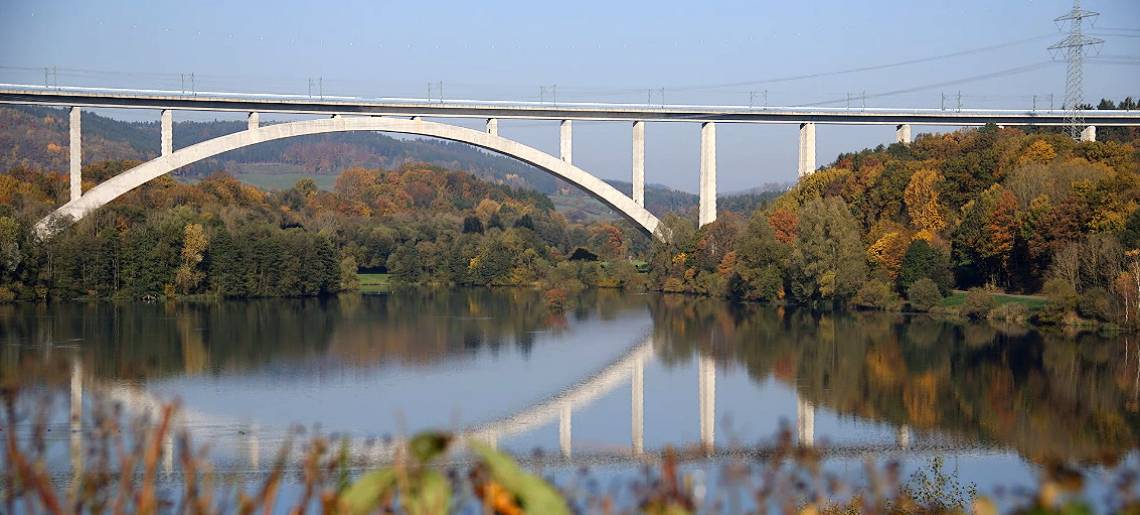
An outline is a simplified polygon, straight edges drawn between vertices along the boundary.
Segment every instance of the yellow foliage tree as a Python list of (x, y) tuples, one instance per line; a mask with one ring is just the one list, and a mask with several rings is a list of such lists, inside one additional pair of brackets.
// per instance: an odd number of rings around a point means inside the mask
[(885, 234), (872, 244), (867, 250), (868, 257), (893, 280), (898, 276), (902, 261), (910, 242), (909, 235), (899, 232), (893, 231)]
[(1031, 164), (1047, 164), (1053, 161), (1056, 157), (1056, 151), (1053, 146), (1043, 139), (1037, 139), (1033, 141), (1019, 157), (1017, 163), (1020, 166)]
[(493, 214), (497, 213), (502, 206), (499, 202), (487, 198), (481, 200), (475, 209), (475, 213), (482, 221), (487, 222)]
[(202, 281), (206, 273), (197, 268), (202, 260), (209, 241), (201, 224), (192, 224), (185, 225), (183, 247), (181, 253), (181, 263), (175, 274), (175, 284), (180, 292), (184, 294), (192, 293)]
[(942, 213), (942, 208), (939, 202), (938, 187), (943, 178), (937, 171), (930, 169), (920, 169), (913, 174), (904, 192), (904, 200), (908, 214), (915, 228), (935, 236), (947, 225)]

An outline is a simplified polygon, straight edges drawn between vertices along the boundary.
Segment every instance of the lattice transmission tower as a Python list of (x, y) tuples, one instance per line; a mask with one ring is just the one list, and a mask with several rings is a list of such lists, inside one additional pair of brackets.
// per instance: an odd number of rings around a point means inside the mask
[(1067, 61), (1067, 68), (1065, 102), (1065, 107), (1069, 112), (1068, 121), (1070, 137), (1078, 140), (1084, 127), (1084, 121), (1079, 110), (1083, 102), (1083, 75), (1082, 66), (1086, 48), (1092, 48), (1103, 43), (1103, 39), (1086, 36), (1082, 33), (1084, 20), (1095, 18), (1100, 13), (1081, 9), (1080, 0), (1074, 0), (1071, 11), (1054, 19), (1056, 23), (1061, 24), (1065, 22), (1069, 22), (1069, 32), (1066, 37), (1048, 48), (1055, 56), (1064, 53)]

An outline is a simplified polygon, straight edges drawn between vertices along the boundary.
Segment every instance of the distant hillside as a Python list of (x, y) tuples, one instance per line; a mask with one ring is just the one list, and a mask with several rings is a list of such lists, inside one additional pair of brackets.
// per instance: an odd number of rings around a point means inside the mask
[[(461, 143), (429, 139), (399, 139), (379, 133), (350, 133), (304, 136), (269, 142), (229, 152), (187, 167), (177, 173), (182, 180), (196, 181), (222, 170), (245, 182), (270, 190), (286, 190), (302, 178), (311, 177), (320, 189), (330, 190), (335, 178), (344, 170), (355, 167), (395, 169), (409, 163), (423, 163), (448, 169), (465, 171), (492, 183), (533, 190), (549, 195), (557, 207), (572, 220), (584, 221), (617, 218), (612, 210), (574, 188), (527, 164)], [(61, 171), (68, 167), (68, 126), (66, 113), (63, 109), (18, 106), (0, 108), (0, 170), (7, 170), (19, 165)], [(158, 122), (126, 122), (85, 111), (83, 115), (83, 150), (85, 163), (113, 160), (146, 160), (159, 155), (160, 129)], [(179, 148), (246, 129), (245, 122), (238, 121), (174, 122), (174, 147)], [(697, 195), (649, 183), (646, 187), (646, 206), (653, 213), (694, 212), (699, 204)], [(722, 196), (721, 209), (750, 213), (767, 194), (756, 194), (750, 193)], [(629, 195), (632, 185), (625, 181), (606, 181)], [(764, 190), (775, 189), (766, 184)]]
[[(465, 144), (429, 139), (398, 139), (378, 133), (346, 133), (339, 134), (304, 136), (269, 142), (233, 151), (192, 165), (179, 172), (182, 177), (204, 177), (216, 171), (227, 170), (239, 175), (252, 168), (260, 173), (291, 172), (334, 176), (351, 167), (396, 168), (406, 163), (419, 162), (451, 169), (463, 170), (494, 183), (527, 188), (546, 193), (557, 191), (557, 181), (552, 177), (522, 162), (483, 151)], [(21, 106), (0, 108), (0, 170), (22, 165), (65, 171), (67, 165), (68, 126), (65, 110)], [(84, 161), (91, 162), (116, 159), (137, 160), (148, 159), (159, 155), (160, 129), (158, 122), (125, 122), (85, 111), (83, 118)], [(178, 148), (245, 129), (245, 123), (238, 121), (187, 122), (175, 122), (174, 146)]]

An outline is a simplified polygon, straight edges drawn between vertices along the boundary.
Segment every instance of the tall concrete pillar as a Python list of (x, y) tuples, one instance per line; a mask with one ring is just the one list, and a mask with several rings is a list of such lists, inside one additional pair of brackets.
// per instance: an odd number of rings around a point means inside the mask
[(161, 112), (161, 155), (166, 156), (172, 154), (172, 111), (168, 109)]
[(260, 452), (259, 429), (257, 425), (251, 425), (248, 429), (248, 457), (250, 469), (254, 471), (260, 471)]
[(632, 131), (632, 175), (631, 179), (632, 187), (632, 198), (637, 205), (644, 206), (644, 187), (645, 129), (643, 121), (634, 121)]
[(1080, 141), (1087, 142), (1092, 142), (1096, 141), (1096, 127), (1091, 125), (1085, 127), (1081, 132), (1080, 137)]
[(71, 107), (69, 115), (69, 144), (70, 148), (69, 159), (70, 191), (70, 200), (73, 201), (79, 199), (82, 193), (81, 172), (81, 110), (77, 107)]
[(706, 453), (711, 453), (715, 445), (715, 393), (716, 373), (715, 362), (711, 356), (703, 355), (698, 358), (698, 384), (700, 431), (701, 444)]
[(814, 446), (814, 421), (815, 407), (811, 402), (802, 400), (797, 393), (797, 419), (796, 423), (797, 431), (797, 440), (799, 444), (804, 447), (810, 447)]
[(491, 135), (498, 136), (498, 122), (497, 118), (489, 118), (486, 122), (486, 132)]
[(259, 112), (249, 112), (248, 115), (248, 121), (247, 130), (253, 130), (259, 128), (260, 125), (259, 120)]
[(803, 177), (812, 173), (816, 170), (816, 145), (815, 124), (810, 122), (800, 124), (799, 155), (798, 176)]
[(562, 456), (566, 458), (570, 458), (572, 454), (572, 438), (571, 434), (572, 426), (572, 407), (568, 402), (563, 404), (560, 415), (559, 424), (559, 443)]
[(911, 124), (901, 124), (896, 126), (896, 143), (909, 144), (913, 141), (912, 139)]
[(642, 454), (644, 450), (644, 358), (638, 357), (632, 365), (633, 368), (631, 378), (631, 437), (633, 454), (638, 455)]
[(717, 189), (716, 184), (716, 139), (715, 122), (703, 122), (701, 126), (700, 159), (699, 217), (699, 226), (704, 226), (716, 220), (717, 213), (716, 198)]
[(572, 120), (562, 120), (560, 126), (560, 156), (562, 160), (568, 163), (572, 163)]
[(904, 424), (905, 425), (900, 425), (897, 429), (897, 433), (896, 438), (898, 446), (903, 449), (908, 449), (910, 446), (910, 430), (909, 426)]
[(163, 437), (163, 450), (162, 452), (163, 466), (165, 473), (169, 475), (173, 472), (174, 464), (174, 442), (173, 427), (170, 427)]
[(81, 477), (83, 472), (84, 459), (82, 428), (82, 422), (83, 376), (82, 365), (79, 357), (73, 357), (71, 365), (69, 415), (70, 437), (70, 458), (73, 477), (77, 478)]

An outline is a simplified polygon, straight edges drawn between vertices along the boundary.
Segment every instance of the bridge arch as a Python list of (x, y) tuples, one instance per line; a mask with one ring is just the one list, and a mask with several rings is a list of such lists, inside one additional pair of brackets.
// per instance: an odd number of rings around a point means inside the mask
[(426, 136), (465, 143), (521, 160), (570, 183), (612, 208), (648, 235), (655, 235), (659, 221), (653, 214), (609, 184), (566, 161), (521, 143), (489, 133), (442, 123), (386, 117), (339, 117), (309, 120), (262, 126), (204, 141), (178, 150), (131, 168), (83, 193), (80, 197), (67, 203), (39, 222), (36, 227), (39, 234), (49, 234), (57, 227), (80, 219), (124, 194), (156, 178), (193, 163), (225, 152), (264, 142), (305, 135), (355, 131), (377, 131)]

